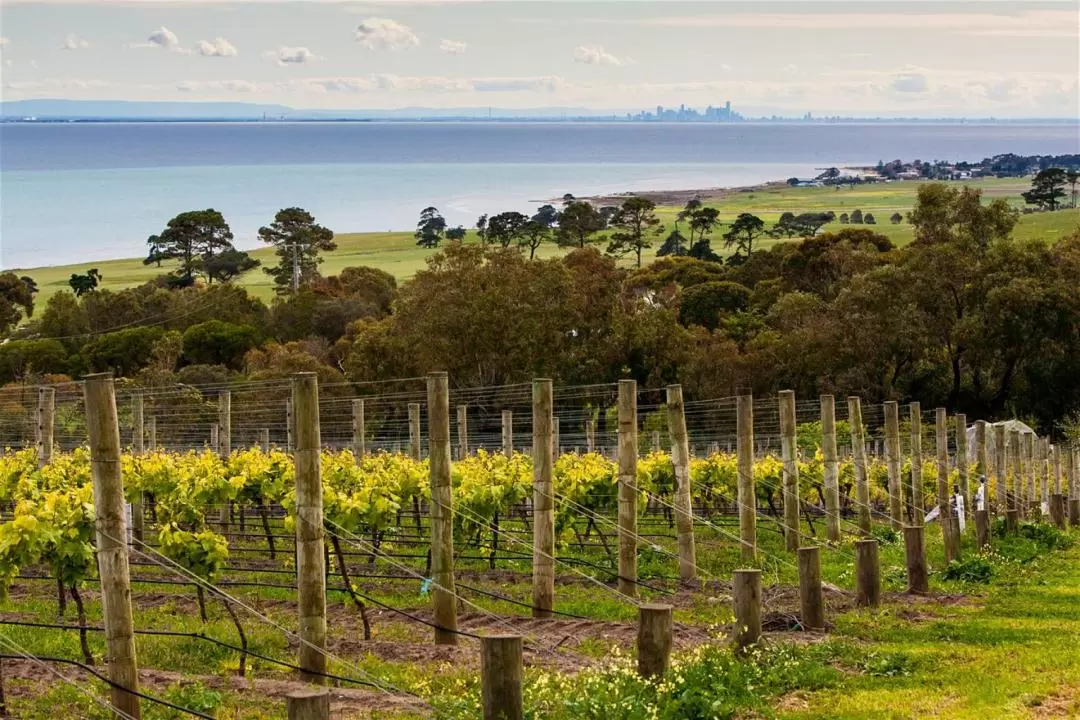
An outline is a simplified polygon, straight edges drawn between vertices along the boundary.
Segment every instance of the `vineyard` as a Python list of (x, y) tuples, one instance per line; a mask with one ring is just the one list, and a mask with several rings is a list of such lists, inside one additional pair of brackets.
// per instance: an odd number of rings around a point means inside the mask
[[(1008, 423), (991, 425), (910, 407), (902, 420), (897, 403), (865, 408), (853, 397), (838, 414), (831, 397), (797, 404), (793, 395), (683, 402), (679, 389), (640, 390), (632, 384), (553, 389), (549, 380), (526, 386), (451, 391), (434, 376), (377, 388), (322, 388), (305, 397), (287, 380), (234, 388), (116, 389), (107, 378), (106, 429), (117, 437), (114, 460), (99, 438), (90, 391), (75, 383), (0, 396), (0, 426), (10, 447), (0, 458), (0, 660), (4, 710), (14, 717), (128, 717), (117, 698), (133, 694), (115, 675), (115, 607), (108, 606), (103, 547), (125, 551), (123, 579), (138, 663), (138, 706), (145, 717), (283, 718), (305, 680), (330, 687), (328, 717), (671, 717), (727, 717), (768, 708), (784, 692), (838, 683), (828, 668), (874, 677), (875, 652), (830, 638), (850, 617), (899, 603), (931, 608), (1073, 543), (1066, 525), (1080, 520), (1076, 453)], [(525, 675), (516, 674), (519, 709), (489, 715), (488, 696), (513, 697), (513, 667), (494, 681), (488, 638), (521, 637)], [(107, 527), (102, 494), (111, 461), (125, 514)], [(321, 613), (322, 634), (309, 628), (312, 607)], [(741, 582), (756, 583), (756, 599), (745, 600)], [(450, 437), (450, 407), (456, 406), (456, 443)], [(653, 631), (661, 650), (641, 648)], [(637, 673), (627, 664), (638, 649)]]

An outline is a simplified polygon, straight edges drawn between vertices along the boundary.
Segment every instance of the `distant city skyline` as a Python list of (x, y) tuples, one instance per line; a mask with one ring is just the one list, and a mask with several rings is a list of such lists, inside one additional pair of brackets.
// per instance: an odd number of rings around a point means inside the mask
[(745, 117), (823, 115), (886, 117), (1077, 117), (1080, 104), (1080, 13), (1074, 0), (1010, 0), (994, 2), (867, 0), (817, 0), (581, 2), (493, 1), (262, 2), (239, 0), (5, 0), (0, 10), (1, 99), (58, 98), (100, 100), (252, 102), (329, 110), (425, 107), (445, 109), (493, 106), (511, 109), (553, 106), (635, 113), (656, 107), (707, 107), (729, 97)]

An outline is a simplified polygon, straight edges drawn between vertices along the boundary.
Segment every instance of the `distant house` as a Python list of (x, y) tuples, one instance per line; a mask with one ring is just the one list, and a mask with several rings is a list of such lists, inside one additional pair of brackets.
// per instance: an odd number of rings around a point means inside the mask
[(798, 180), (795, 186), (798, 187), (819, 187), (824, 186), (822, 182), (818, 180), (810, 179), (812, 180)]

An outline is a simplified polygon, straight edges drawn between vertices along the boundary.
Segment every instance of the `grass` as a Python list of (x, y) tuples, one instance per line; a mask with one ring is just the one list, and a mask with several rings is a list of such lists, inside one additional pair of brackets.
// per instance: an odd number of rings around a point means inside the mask
[[(799, 212), (832, 210), (838, 215), (858, 208), (873, 213), (878, 221), (875, 230), (888, 236), (899, 246), (911, 240), (911, 225), (892, 225), (887, 218), (895, 212), (906, 213), (912, 207), (919, 182), (911, 181), (837, 189), (829, 188), (770, 188), (734, 193), (710, 204), (721, 209), (721, 222), (729, 225), (740, 212), (752, 212), (772, 224), (784, 211)], [(417, 247), (409, 231), (370, 233), (344, 233), (337, 236), (338, 250), (324, 255), (323, 274), (336, 274), (345, 267), (365, 265), (385, 270), (401, 280), (410, 277), (423, 268), (432, 251)], [(70, 275), (96, 266), (104, 276), (103, 288), (115, 290), (132, 287), (150, 280), (164, 270), (151, 266), (144, 266), (140, 258), (32, 268), (17, 271), (35, 278), (39, 287), (38, 305), (42, 307), (53, 293), (67, 288)], [(1037, 213), (1022, 216), (1016, 231), (1017, 238), (1059, 238), (1080, 227), (1080, 209), (1070, 209), (1051, 213)], [(1029, 180), (1021, 179), (982, 179), (966, 183), (983, 189), (985, 197), (1007, 197), (1014, 205), (1021, 206), (1020, 193), (1029, 187)], [(271, 279), (259, 269), (248, 274), (239, 281), (258, 297), (268, 301), (274, 294)], [(678, 207), (664, 206), (659, 213), (667, 229), (674, 223)], [(266, 265), (276, 262), (272, 250), (262, 247), (251, 253)], [(539, 254), (545, 258), (564, 252), (556, 247), (544, 247)], [(714, 246), (720, 250), (722, 230), (714, 233)], [(834, 231), (844, 227), (836, 221), (824, 229)], [(762, 248), (781, 241), (765, 240)], [(644, 260), (654, 259), (654, 251), (649, 251)]]

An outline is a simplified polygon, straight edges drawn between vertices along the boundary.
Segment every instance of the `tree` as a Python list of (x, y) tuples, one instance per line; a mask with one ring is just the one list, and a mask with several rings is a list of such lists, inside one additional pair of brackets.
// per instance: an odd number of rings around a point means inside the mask
[(531, 219), (533, 221), (550, 228), (554, 227), (560, 221), (560, 213), (555, 207), (549, 204), (546, 204), (539, 207)]
[(872, 213), (865, 213), (863, 220), (864, 224), (876, 224), (876, 219)]
[(1041, 209), (1052, 211), (1058, 209), (1061, 199), (1067, 196), (1064, 187), (1068, 181), (1068, 177), (1064, 169), (1055, 167), (1040, 171), (1033, 180), (1032, 187), (1029, 191), (1022, 193), (1022, 197), (1027, 204), (1036, 205)]
[(519, 242), (529, 218), (523, 214), (515, 211), (508, 211), (489, 217), (487, 225), (487, 238), (490, 243), (506, 248)]
[(524, 224), (518, 245), (529, 248), (529, 260), (534, 259), (536, 250), (546, 241), (550, 238), (551, 232), (550, 226), (533, 218)]
[(0, 335), (6, 334), (20, 322), (23, 316), (31, 317), (34, 309), (34, 296), (37, 291), (36, 283), (30, 278), (18, 276), (11, 272), (0, 273)]
[(723, 314), (746, 310), (750, 304), (751, 290), (737, 283), (726, 281), (711, 281), (693, 285), (682, 292), (679, 305), (679, 321), (685, 325), (699, 325), (713, 331), (720, 325), (720, 319)]
[(459, 225), (452, 228), (448, 228), (445, 233), (446, 239), (451, 241), (460, 242), (465, 239), (467, 232), (463, 226)]
[(785, 212), (774, 226), (769, 230), (769, 234), (774, 237), (792, 237), (796, 236), (813, 237), (825, 225), (835, 220), (835, 214), (831, 211), (824, 212), (813, 212), (803, 213), (797, 216), (789, 212)]
[(850, 218), (850, 224), (863, 224), (864, 220), (863, 214), (860, 209), (856, 209), (851, 212)]
[(617, 256), (622, 256), (631, 252), (635, 254), (637, 267), (641, 267), (641, 259), (642, 251), (650, 247), (652, 238), (660, 234), (663, 228), (655, 214), (655, 203), (647, 198), (633, 196), (624, 201), (610, 223), (615, 230), (611, 237), (607, 253)]
[(420, 218), (414, 236), (417, 245), (427, 248), (437, 248), (445, 233), (447, 226), (446, 221), (436, 208), (429, 206), (421, 211)]
[(690, 238), (692, 245), (695, 241), (695, 236), (698, 241), (704, 240), (707, 235), (710, 234), (719, 221), (719, 212), (716, 208), (708, 207), (702, 207), (692, 213), (689, 219), (690, 234)]
[(276, 266), (263, 269), (273, 278), (279, 293), (296, 292), (300, 286), (307, 285), (319, 277), (318, 266), (322, 261), (320, 253), (324, 251), (332, 251), (337, 248), (332, 231), (316, 223), (314, 217), (303, 208), (293, 207), (280, 210), (271, 226), (259, 228), (258, 235), (262, 241), (274, 246), (278, 262)]
[(190, 326), (183, 334), (183, 352), (187, 361), (194, 364), (223, 365), (238, 371), (242, 366), (245, 353), (259, 345), (259, 334), (257, 328), (214, 320)]
[(699, 260), (718, 263), (722, 261), (721, 257), (711, 249), (711, 241), (707, 238), (701, 238), (692, 244), (686, 253), (686, 256)]
[(765, 223), (761, 218), (749, 213), (740, 213), (732, 224), (730, 230), (723, 236), (727, 247), (735, 247), (735, 255), (748, 259), (752, 254), (754, 241), (765, 234)]
[(262, 263), (257, 259), (253, 258), (246, 252), (234, 249), (228, 249), (203, 262), (203, 269), (211, 282), (215, 280), (226, 283), (257, 267)]
[(70, 354), (60, 341), (53, 339), (29, 339), (25, 340), (13, 340), (0, 344), (0, 384), (23, 380), (28, 374), (44, 374), (61, 373), (68, 369)]
[(984, 252), (996, 241), (1003, 241), (1009, 237), (1019, 218), (1018, 210), (1010, 207), (1005, 198), (996, 198), (988, 204), (982, 204), (981, 190), (967, 187), (957, 189), (943, 183), (928, 183), (919, 186), (914, 206), (908, 218), (914, 229), (915, 242), (919, 244), (951, 244), (970, 245), (974, 249)]
[(848, 224), (850, 220), (848, 213), (841, 213), (839, 217), (839, 222), (842, 224)]
[(164, 260), (179, 260), (179, 267), (175, 276), (177, 286), (189, 286), (193, 284), (196, 276), (218, 254), (232, 249), (233, 233), (221, 213), (211, 208), (205, 210), (183, 212), (167, 222), (167, 226), (160, 234), (151, 236), (147, 240), (150, 249), (143, 265), (159, 264)]
[(1075, 169), (1069, 169), (1066, 173), (1066, 180), (1070, 187), (1070, 192), (1071, 204), (1073, 208), (1077, 208), (1077, 201), (1078, 197), (1077, 184), (1080, 183), (1080, 172)]
[(890, 220), (892, 224), (901, 224), (903, 220), (902, 214), (898, 212), (895, 212), (891, 215)]
[(478, 218), (476, 224), (476, 231), (481, 245), (486, 245), (488, 241), (488, 215), (485, 213)]
[(556, 238), (559, 245), (583, 248), (591, 242), (594, 235), (605, 228), (606, 223), (600, 212), (588, 201), (571, 199), (560, 213)]
[(676, 226), (665, 240), (657, 252), (657, 257), (674, 256), (682, 256), (686, 254), (687, 250), (686, 246), (687, 244), (686, 239)]
[(99, 283), (103, 278), (97, 268), (91, 268), (84, 274), (73, 273), (67, 284), (72, 288), (77, 298), (96, 289)]

